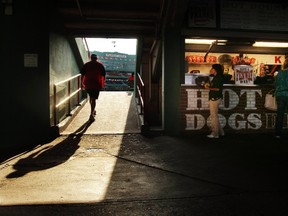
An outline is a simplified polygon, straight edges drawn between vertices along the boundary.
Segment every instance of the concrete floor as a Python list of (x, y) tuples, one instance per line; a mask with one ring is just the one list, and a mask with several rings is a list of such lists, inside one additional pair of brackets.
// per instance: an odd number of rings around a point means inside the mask
[[(8, 159), (0, 165), (0, 215), (97, 215), (117, 215), (121, 216), (142, 215), (159, 215), (234, 216), (244, 216), (248, 215), (263, 216), (288, 216), (288, 175), (287, 171), (288, 163), (288, 145), (287, 140), (275, 140), (271, 134), (262, 134), (246, 135), (228, 134), (220, 139), (208, 139), (202, 135), (187, 137), (153, 136), (142, 136), (139, 132), (138, 123), (134, 122), (131, 126), (119, 129), (118, 125), (109, 127), (105, 124), (114, 124), (121, 114), (114, 115), (113, 119), (100, 121), (102, 115), (109, 114), (109, 108), (116, 108), (120, 110), (115, 98), (129, 101), (130, 94), (116, 94), (107, 96), (115, 99), (106, 104), (107, 109), (102, 110), (99, 99), (96, 121), (91, 124), (87, 124), (87, 109), (79, 114), (61, 136), (49, 143), (39, 146), (33, 150)], [(100, 130), (99, 122), (104, 128)]]
[(137, 116), (137, 109), (133, 92), (129, 91), (101, 91), (98, 99), (96, 102), (96, 108), (97, 114), (93, 123), (83, 131), (81, 133), (81, 129), (84, 129), (83, 126), (89, 118), (90, 112), (90, 107), (89, 102), (87, 102), (76, 117), (72, 122), (65, 130), (60, 133), (63, 135), (68, 135), (72, 133), (95, 134), (93, 135), (106, 134), (112, 134), (135, 133), (141, 133), (139, 119)]

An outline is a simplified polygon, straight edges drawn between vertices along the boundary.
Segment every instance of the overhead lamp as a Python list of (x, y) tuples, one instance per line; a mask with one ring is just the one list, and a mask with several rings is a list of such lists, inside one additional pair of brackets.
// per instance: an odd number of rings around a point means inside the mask
[(228, 40), (217, 40), (217, 45), (226, 45), (227, 41)]
[(210, 45), (215, 42), (218, 44), (216, 45), (225, 45), (227, 41), (228, 40), (224, 40), (210, 39), (185, 39), (185, 43), (188, 44), (208, 44)]
[(288, 47), (288, 43), (286, 42), (267, 42), (261, 41), (257, 41), (252, 45), (255, 47), (275, 47), (286, 48)]
[(185, 39), (185, 43), (188, 44), (211, 44), (217, 40), (213, 39)]

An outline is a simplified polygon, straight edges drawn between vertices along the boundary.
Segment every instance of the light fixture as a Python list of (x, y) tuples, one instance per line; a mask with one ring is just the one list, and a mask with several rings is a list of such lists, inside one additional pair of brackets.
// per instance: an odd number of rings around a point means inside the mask
[(288, 47), (288, 43), (286, 42), (267, 42), (261, 41), (257, 41), (252, 45), (255, 47), (275, 47), (286, 48)]
[(217, 40), (217, 45), (226, 45), (227, 41), (228, 40)]
[(208, 44), (210, 45), (215, 42), (218, 44), (216, 45), (225, 45), (227, 41), (228, 40), (224, 40), (210, 39), (185, 39), (185, 44)]
[(217, 40), (213, 39), (185, 39), (185, 43), (188, 44), (211, 44)]

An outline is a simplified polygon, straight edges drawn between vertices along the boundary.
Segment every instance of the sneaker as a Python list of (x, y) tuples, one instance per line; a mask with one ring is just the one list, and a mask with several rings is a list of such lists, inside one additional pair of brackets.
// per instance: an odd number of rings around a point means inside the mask
[(208, 138), (219, 138), (219, 136), (215, 136), (212, 134), (207, 135)]

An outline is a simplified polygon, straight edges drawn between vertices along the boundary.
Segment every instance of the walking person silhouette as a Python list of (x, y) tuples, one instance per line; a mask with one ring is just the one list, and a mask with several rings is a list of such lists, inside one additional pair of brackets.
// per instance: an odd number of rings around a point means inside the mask
[(89, 118), (90, 122), (95, 120), (96, 110), (96, 100), (98, 99), (100, 92), (103, 88), (105, 84), (105, 80), (106, 72), (104, 65), (98, 61), (98, 58), (96, 54), (92, 54), (91, 57), (91, 61), (88, 62), (84, 64), (80, 72), (81, 76), (82, 89), (86, 90), (86, 91), (89, 96), (89, 101), (91, 110)]

